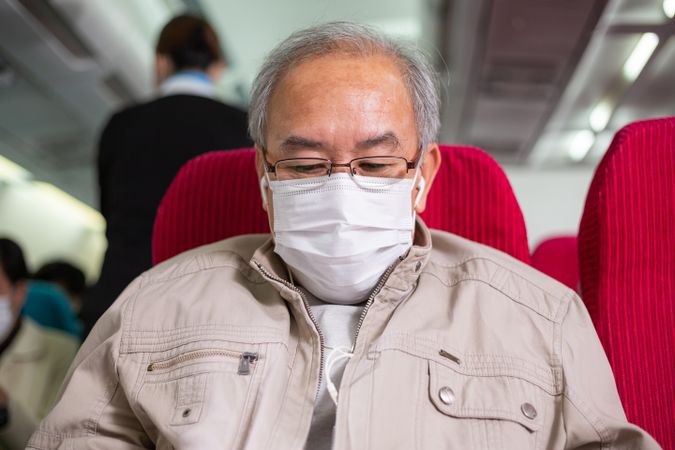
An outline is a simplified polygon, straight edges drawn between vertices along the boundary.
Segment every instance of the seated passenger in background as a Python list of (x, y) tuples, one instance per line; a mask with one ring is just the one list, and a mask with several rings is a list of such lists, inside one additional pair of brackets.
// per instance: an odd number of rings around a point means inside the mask
[(29, 318), (20, 316), (26, 293), (28, 272), (20, 246), (8, 239), (0, 239), (0, 449), (5, 450), (23, 449), (39, 421), (51, 408), (56, 398), (58, 390), (77, 351), (78, 341), (67, 334), (41, 327)]
[(69, 262), (57, 260), (43, 265), (32, 277), (36, 280), (40, 280), (52, 283), (58, 285), (67, 295), (72, 308), (75, 313), (79, 314), (81, 308), (83, 296), (86, 288), (86, 277), (82, 270), (81, 270)]
[(31, 441), (31, 448), (320, 449), (600, 449), (658, 449), (649, 435), (626, 421), (607, 360), (581, 300), (570, 290), (528, 266), (496, 250), (442, 231), (429, 230), (415, 215), (422, 211), (441, 161), (436, 138), (439, 125), (439, 100), (433, 71), (418, 51), (408, 50), (364, 26), (334, 22), (298, 32), (272, 50), (254, 83), (250, 106), (250, 128), (257, 147), (258, 173), (273, 235), (240, 236), (185, 253), (149, 271), (132, 283), (94, 328), (75, 362), (62, 396)]
[(82, 336), (82, 326), (65, 292), (58, 286), (48, 282), (37, 280), (32, 280), (28, 282), (25, 301), (21, 314), (31, 319), (40, 325), (44, 327), (65, 332), (71, 335), (80, 341)]
[(252, 145), (247, 132), (246, 112), (217, 101), (215, 83), (225, 69), (224, 56), (213, 28), (204, 19), (183, 15), (171, 20), (160, 33), (156, 49), (155, 75), (160, 98), (127, 108), (113, 115), (100, 137), (98, 160), (98, 179), (100, 190), (100, 209), (107, 222), (106, 235), (108, 244), (99, 281), (89, 292), (81, 314), (87, 334), (95, 322), (132, 279), (151, 266), (151, 239), (154, 219), (160, 202), (171, 181), (183, 164), (194, 157), (209, 151), (248, 147)]

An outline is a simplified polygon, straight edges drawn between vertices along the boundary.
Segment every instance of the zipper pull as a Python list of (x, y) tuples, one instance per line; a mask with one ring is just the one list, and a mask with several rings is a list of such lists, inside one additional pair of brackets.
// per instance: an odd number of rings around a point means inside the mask
[(461, 363), (460, 359), (456, 356), (450, 353), (443, 349), (442, 348), (439, 352), (440, 356), (442, 356), (454, 362), (459, 365)]
[(239, 365), (237, 374), (242, 375), (250, 375), (250, 365), (255, 362), (258, 358), (258, 353), (244, 352), (240, 357)]

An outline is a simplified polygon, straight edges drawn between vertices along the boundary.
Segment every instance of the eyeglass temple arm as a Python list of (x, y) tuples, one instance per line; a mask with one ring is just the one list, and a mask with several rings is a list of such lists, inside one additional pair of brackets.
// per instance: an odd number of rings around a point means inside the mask
[(276, 166), (269, 163), (265, 157), (263, 160), (263, 166), (266, 172), (268, 173), (272, 173), (276, 174)]
[(419, 157), (416, 160), (407, 162), (407, 168), (408, 170), (413, 169), (415, 169), (423, 164), (424, 157), (427, 150), (420, 147), (419, 151), (420, 153)]

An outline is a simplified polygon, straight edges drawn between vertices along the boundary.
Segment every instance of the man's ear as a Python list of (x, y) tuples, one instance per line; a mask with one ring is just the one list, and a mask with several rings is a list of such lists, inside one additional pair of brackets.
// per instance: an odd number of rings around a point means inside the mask
[(264, 162), (264, 157), (263, 150), (256, 146), (256, 154), (255, 161), (256, 167), (257, 177), (260, 183), (260, 189), (262, 200), (262, 205), (264, 210), (267, 211), (267, 200), (269, 197), (268, 187), (267, 183), (264, 183), (263, 180), (267, 181), (265, 177)]
[(263, 149), (256, 144), (256, 169), (259, 182), (263, 209), (267, 212), (269, 228), (274, 236), (274, 210), (272, 200), (272, 193), (269, 187), (268, 179), (264, 167), (265, 154)]
[(434, 143), (429, 145), (426, 150), (423, 162), (420, 168), (420, 174), (424, 179), (424, 183), (418, 183), (417, 188), (420, 188), (420, 193), (416, 194), (415, 197), (419, 195), (415, 210), (418, 214), (423, 212), (425, 210), (427, 197), (441, 164), (441, 154), (438, 145)]

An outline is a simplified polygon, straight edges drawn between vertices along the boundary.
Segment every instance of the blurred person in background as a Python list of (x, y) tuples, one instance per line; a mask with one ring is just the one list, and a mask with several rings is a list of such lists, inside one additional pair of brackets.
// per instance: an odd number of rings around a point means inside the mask
[(32, 280), (28, 282), (24, 305), (21, 312), (24, 316), (28, 317), (40, 325), (47, 328), (63, 331), (73, 336), (79, 341), (82, 335), (82, 326), (76, 312), (73, 308), (65, 291), (57, 285), (49, 282), (38, 280)]
[(40, 419), (48, 412), (55, 400), (59, 388), (78, 347), (77, 340), (65, 333), (41, 327), (29, 318), (20, 314), (27, 294), (28, 272), (21, 248), (14, 241), (0, 237), (0, 449), (8, 450), (23, 449)]
[(82, 304), (82, 300), (86, 287), (86, 277), (82, 270), (67, 261), (57, 260), (43, 265), (34, 275), (33, 279), (49, 282), (58, 285), (67, 295), (72, 308), (78, 314)]
[(171, 20), (161, 31), (156, 48), (155, 72), (159, 98), (146, 103), (133, 106), (113, 115), (106, 126), (100, 139), (98, 161), (98, 177), (100, 189), (100, 208), (107, 222), (108, 247), (104, 260), (100, 279), (90, 292), (82, 310), (86, 335), (99, 317), (133, 278), (151, 266), (151, 237), (156, 210), (168, 186), (182, 165), (192, 158), (209, 151), (252, 146), (247, 131), (247, 116), (245, 112), (215, 100), (215, 82), (225, 70), (224, 57), (215, 32), (208, 22), (200, 18), (183, 14)]

